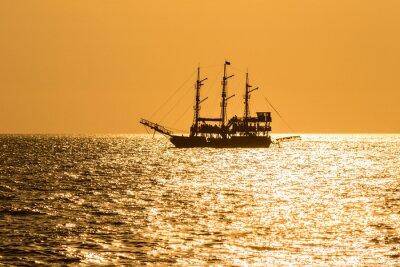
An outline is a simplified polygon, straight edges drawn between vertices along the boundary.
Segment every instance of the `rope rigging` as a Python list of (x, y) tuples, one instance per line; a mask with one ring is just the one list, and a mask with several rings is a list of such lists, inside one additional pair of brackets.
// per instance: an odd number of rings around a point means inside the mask
[[(187, 83), (193, 76), (196, 71), (195, 71), (193, 72), (192, 72), (189, 78), (185, 80), (185, 82), (178, 88), (175, 91), (164, 103), (164, 104), (159, 107), (152, 115), (150, 118), (154, 117), (155, 114), (160, 112), (164, 106), (165, 106), (180, 92), (182, 88), (184, 88)], [(171, 107), (163, 116), (159, 121), (161, 123), (171, 114), (179, 103), (187, 96), (189, 92), (192, 92), (190, 90), (186, 90), (185, 92)], [(185, 116), (192, 106), (192, 104), (191, 104), (189, 105), (188, 105), (184, 112), (178, 117), (172, 125), (175, 125)], [(202, 68), (210, 68), (220, 66), (220, 64), (216, 65), (210, 65)], [(176, 130), (180, 132), (188, 132), (179, 129), (175, 129), (171, 127), (168, 127), (169, 129)], [(217, 77), (221, 75), (218, 73), (214, 76)], [(215, 79), (216, 83), (217, 79)]]
[[(191, 105), (187, 107), (185, 111), (181, 114), (182, 115), (178, 117), (178, 119), (171, 125), (176, 125), (186, 114), (190, 109), (192, 106), (193, 105)], [(188, 131), (184, 131), (182, 132), (186, 132)]]
[[(293, 127), (292, 128), (289, 124), (283, 117), (279, 112), (272, 104), (269, 100), (264, 94), (261, 89), (262, 96), (263, 94), (264, 99), (271, 108), (275, 111), (278, 116), (287, 127), (294, 133), (296, 132)], [(248, 71), (245, 71), (237, 67), (232, 67), (237, 71), (242, 73), (246, 73)]]
[(263, 96), (265, 100), (271, 107), (282, 120), (287, 127), (293, 132), (295, 132), (295, 131), (286, 121), (281, 115), (278, 111), (271, 103), (265, 95), (263, 93)]
[(150, 117), (151, 118), (153, 118), (164, 106), (168, 104), (171, 99), (173, 99), (173, 98), (187, 83), (187, 82), (191, 80), (193, 76), (196, 72), (197, 71), (193, 71), (187, 79), (175, 90), (173, 94), (169, 96), (167, 100), (161, 105), (159, 107)]
[[(176, 98), (179, 92), (182, 92), (182, 89), (187, 88), (187, 84), (192, 78), (197, 71), (193, 71), (187, 79), (168, 97), (166, 101), (154, 111), (150, 118), (154, 118), (160, 111), (168, 105), (168, 106), (172, 103), (171, 100)], [(172, 111), (174, 111), (184, 98), (188, 95), (191, 90), (185, 90), (183, 95), (180, 96), (166, 113), (164, 113), (162, 117), (159, 121), (161, 123), (170, 115)], [(265, 101), (275, 112), (285, 125), (291, 132), (295, 132), (294, 128), (285, 120), (278, 110), (274, 106), (269, 99), (265, 96), (263, 92), (261, 91)], [(182, 114), (176, 119), (172, 125), (175, 126), (185, 116), (192, 106), (192, 104), (189, 104)], [(236, 104), (233, 103), (232, 110), (236, 111), (236, 114), (239, 114), (241, 112), (237, 112), (240, 110), (239, 105), (240, 105), (239, 101), (235, 101)], [(247, 71), (243, 71), (241, 68), (234, 67), (235, 71), (241, 73), (247, 73)], [(216, 65), (210, 65), (203, 67), (208, 69), (215, 67), (220, 67), (220, 63)], [(217, 81), (216, 77), (215, 79), (210, 79), (213, 89)], [(188, 132), (179, 129), (175, 129), (171, 127), (168, 128), (171, 129), (176, 130), (180, 132)], [(205, 90), (208, 94), (210, 86), (207, 86)], [(215, 76), (217, 77), (221, 75), (218, 73)], [(213, 98), (209, 99), (213, 101)]]
[(163, 122), (163, 121), (175, 108), (181, 101), (190, 91), (191, 90), (186, 90), (186, 91), (176, 102), (169, 110), (167, 113), (166, 112), (162, 118), (161, 117), (160, 123)]

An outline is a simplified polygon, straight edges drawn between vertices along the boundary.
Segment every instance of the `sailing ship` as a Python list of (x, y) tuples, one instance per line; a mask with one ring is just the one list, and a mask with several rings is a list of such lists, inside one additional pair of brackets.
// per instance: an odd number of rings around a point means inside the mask
[(227, 97), (227, 90), (228, 80), (235, 75), (228, 75), (227, 68), (231, 63), (225, 60), (224, 67), (224, 74), (222, 79), (221, 112), (219, 117), (209, 118), (200, 116), (200, 105), (206, 98), (200, 101), (200, 90), (204, 82), (207, 78), (201, 79), (200, 74), (200, 67), (198, 67), (197, 74), (194, 113), (193, 123), (190, 128), (190, 134), (186, 136), (175, 134), (165, 127), (145, 119), (141, 119), (140, 123), (153, 130), (167, 136), (174, 145), (179, 148), (203, 147), (224, 148), (234, 148), (239, 147), (256, 148), (260, 147), (264, 148), (268, 148), (272, 142), (270, 134), (272, 121), (271, 112), (256, 112), (256, 116), (251, 116), (249, 105), (250, 94), (259, 88), (253, 88), (249, 83), (249, 76), (246, 72), (246, 79), (244, 99), (244, 112), (243, 117), (234, 116), (227, 120), (227, 101), (235, 95)]

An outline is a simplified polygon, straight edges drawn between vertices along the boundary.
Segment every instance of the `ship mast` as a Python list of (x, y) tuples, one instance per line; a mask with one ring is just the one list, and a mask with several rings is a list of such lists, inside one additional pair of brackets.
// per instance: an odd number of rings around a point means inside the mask
[(226, 66), (231, 64), (229, 63), (231, 62), (225, 61), (224, 66), (224, 74), (222, 82), (222, 93), (221, 112), (221, 126), (224, 126), (226, 121), (227, 111), (226, 113), (227, 107), (227, 100), (233, 96), (228, 97), (228, 98), (226, 97), (227, 81), (230, 78), (234, 76), (234, 75), (227, 76)]
[(202, 82), (208, 79), (206, 78), (205, 78), (201, 80), (200, 77), (200, 67), (198, 67), (197, 74), (197, 78), (195, 87), (196, 89), (195, 104), (194, 111), (195, 109), (194, 116), (194, 128), (191, 132), (191, 135), (197, 135), (198, 131), (199, 116), (200, 110), (200, 103), (201, 103), (208, 98), (208, 97), (200, 101), (200, 89), (203, 84)]
[(248, 78), (248, 74), (246, 71), (246, 81), (245, 98), (245, 113), (244, 115), (246, 123), (247, 121), (247, 120), (249, 113), (249, 89), (251, 86), (250, 84), (249, 86)]
[(258, 89), (258, 87), (251, 90), (249, 89), (253, 86), (249, 84), (248, 72), (246, 72), (246, 79), (245, 96), (245, 100), (244, 105), (245, 103), (244, 120), (246, 132), (248, 132), (248, 120), (250, 113), (249, 107), (249, 103), (250, 93)]

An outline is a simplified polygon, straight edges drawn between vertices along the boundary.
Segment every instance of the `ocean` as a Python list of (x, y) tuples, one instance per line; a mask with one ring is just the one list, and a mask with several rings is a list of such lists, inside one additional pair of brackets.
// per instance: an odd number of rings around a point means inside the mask
[(0, 265), (10, 266), (39, 265), (47, 266), (126, 265), (160, 265), (281, 266), (400, 266), (400, 135), (333, 135), (303, 134), (302, 141), (284, 142), (266, 149), (223, 149), (203, 148), (175, 149), (164, 136), (137, 135), (0, 135)]

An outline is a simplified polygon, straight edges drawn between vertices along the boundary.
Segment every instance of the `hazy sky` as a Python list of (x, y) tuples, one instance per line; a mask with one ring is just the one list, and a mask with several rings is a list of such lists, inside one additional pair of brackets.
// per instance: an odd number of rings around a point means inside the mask
[[(243, 114), (243, 96), (245, 71), (249, 69), (251, 82), (261, 88), (252, 94), (252, 112), (270, 110), (265, 101), (265, 95), (295, 131), (302, 133), (400, 133), (400, 0), (300, 0), (220, 1), (162, 0), (156, 1), (64, 0), (0, 0), (0, 133), (140, 133), (146, 131), (137, 121), (142, 117), (152, 119), (174, 128), (188, 130), (193, 118), (194, 84), (194, 73), (198, 65), (203, 66), (202, 73), (209, 78), (202, 90), (203, 97), (210, 96), (201, 109), (204, 116), (219, 116), (220, 76), (225, 58), (231, 61), (229, 72), (235, 75), (229, 83), (229, 94), (237, 94), (229, 103), (228, 115)], [(281, 119), (273, 112), (273, 132), (291, 132)]]

